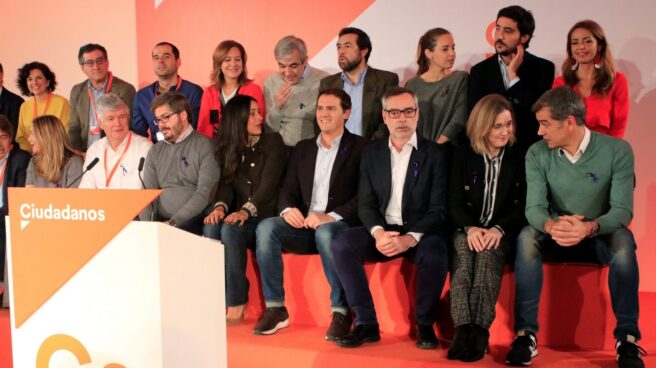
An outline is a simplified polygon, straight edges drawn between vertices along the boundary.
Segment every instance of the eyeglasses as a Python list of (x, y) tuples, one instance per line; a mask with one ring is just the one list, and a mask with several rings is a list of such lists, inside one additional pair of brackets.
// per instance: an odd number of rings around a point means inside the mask
[(107, 60), (103, 57), (99, 57), (94, 60), (92, 59), (84, 61), (82, 64), (88, 67), (91, 67), (95, 65), (102, 65)]
[(167, 113), (155, 118), (155, 122), (158, 124), (165, 123), (167, 123), (172, 116), (180, 113), (178, 112), (173, 112), (171, 113)]
[(394, 119), (399, 118), (402, 114), (407, 118), (411, 118), (415, 117), (416, 114), (418, 109), (416, 108), (408, 108), (401, 110), (397, 109), (385, 110), (384, 111), (388, 113), (389, 117)]

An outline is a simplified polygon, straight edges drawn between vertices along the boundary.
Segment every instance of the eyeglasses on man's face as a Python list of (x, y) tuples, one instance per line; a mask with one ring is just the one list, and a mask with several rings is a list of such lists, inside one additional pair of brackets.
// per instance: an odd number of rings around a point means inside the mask
[(83, 66), (84, 65), (88, 67), (92, 67), (95, 65), (100, 65), (104, 64), (106, 60), (104, 56), (103, 58), (102, 56), (95, 59), (90, 59), (83, 62)]
[(399, 118), (403, 113), (403, 116), (407, 118), (411, 118), (415, 117), (416, 114), (418, 109), (416, 108), (405, 108), (407, 109), (399, 110), (401, 109), (397, 109), (383, 110), (388, 114), (390, 118), (395, 118), (393, 119)]
[(155, 122), (158, 124), (164, 123), (168, 123), (169, 119), (174, 115), (179, 114), (179, 112), (170, 112), (172, 113), (167, 113), (163, 114), (158, 117), (155, 118)]

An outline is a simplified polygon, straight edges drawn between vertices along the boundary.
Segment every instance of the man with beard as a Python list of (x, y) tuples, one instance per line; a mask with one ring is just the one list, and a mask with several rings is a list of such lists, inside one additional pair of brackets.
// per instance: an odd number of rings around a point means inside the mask
[(149, 220), (161, 221), (172, 226), (197, 234), (201, 234), (205, 209), (209, 206), (220, 178), (220, 168), (215, 156), (216, 147), (213, 141), (193, 129), (190, 123), (192, 107), (184, 96), (176, 92), (170, 91), (156, 97), (152, 102), (151, 110), (163, 139), (152, 147), (146, 158), (143, 177), (145, 189), (163, 189), (162, 195), (139, 215), (142, 221)]
[(497, 15), (496, 26), (494, 34), (496, 54), (486, 59), (472, 67), (470, 74), (468, 86), (468, 106), (470, 111), (481, 98), (489, 94), (497, 93), (503, 95), (513, 103), (517, 129), (516, 133), (518, 146), (524, 151), (541, 138), (537, 135), (538, 123), (534, 115), (531, 111), (531, 107), (543, 93), (550, 89), (554, 79), (554, 63), (535, 56), (525, 51), (529, 46), (535, 27), (535, 22), (531, 13), (520, 6), (510, 6), (500, 10)]
[(398, 76), (394, 73), (376, 69), (368, 66), (368, 61), (372, 51), (372, 45), (368, 35), (360, 29), (351, 27), (340, 30), (337, 44), (338, 62), (342, 72), (327, 77), (321, 80), (319, 90), (323, 91), (329, 88), (343, 89), (350, 97), (352, 101), (351, 115), (346, 123), (346, 128), (352, 133), (372, 139), (387, 137), (389, 133), (383, 121), (381, 99), (386, 89), (393, 87), (397, 87), (399, 82)]
[(178, 70), (181, 65), (180, 52), (176, 46), (168, 42), (159, 42), (152, 51), (152, 57), (153, 69), (158, 78), (155, 82), (139, 90), (136, 95), (133, 108), (132, 130), (136, 133), (143, 136), (150, 136), (154, 143), (165, 139), (163, 135), (159, 132), (158, 125), (151, 110), (151, 103), (155, 97), (170, 91), (178, 92), (184, 96), (191, 105), (193, 114), (188, 117), (192, 127), (196, 130), (203, 91), (201, 87), (180, 77)]

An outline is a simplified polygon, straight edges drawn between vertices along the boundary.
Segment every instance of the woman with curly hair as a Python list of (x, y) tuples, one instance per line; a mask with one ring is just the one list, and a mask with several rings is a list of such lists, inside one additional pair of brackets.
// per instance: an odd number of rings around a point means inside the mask
[(69, 103), (67, 99), (61, 96), (52, 93), (55, 89), (57, 82), (54, 74), (46, 64), (36, 61), (24, 65), (18, 72), (17, 85), (22, 94), (31, 97), (22, 104), (20, 109), (18, 127), (16, 133), (16, 140), (22, 149), (32, 153), (32, 148), (27, 138), (30, 132), (33, 119), (39, 116), (48, 115), (56, 116), (63, 125), (65, 132), (69, 118)]

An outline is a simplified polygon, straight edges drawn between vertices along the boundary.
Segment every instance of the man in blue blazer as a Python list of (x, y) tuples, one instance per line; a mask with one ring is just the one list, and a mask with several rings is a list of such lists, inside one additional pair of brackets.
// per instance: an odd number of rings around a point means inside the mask
[(417, 135), (418, 109), (417, 97), (410, 89), (392, 88), (386, 91), (382, 98), (383, 118), (390, 133), (389, 139), (379, 140), (365, 149), (361, 161), (358, 202), (358, 215), (364, 226), (347, 230), (339, 234), (332, 244), (336, 270), (344, 288), (349, 305), (356, 314), (355, 326), (351, 333), (336, 341), (340, 347), (356, 347), (365, 342), (374, 342), (380, 339), (376, 315), (364, 268), (364, 262), (383, 262), (400, 257), (407, 258), (417, 266), (416, 296), (417, 347), (425, 349), (436, 347), (438, 343), (433, 328), (438, 304), (448, 269), (446, 205), (447, 179), (448, 170), (446, 156), (440, 146)]

